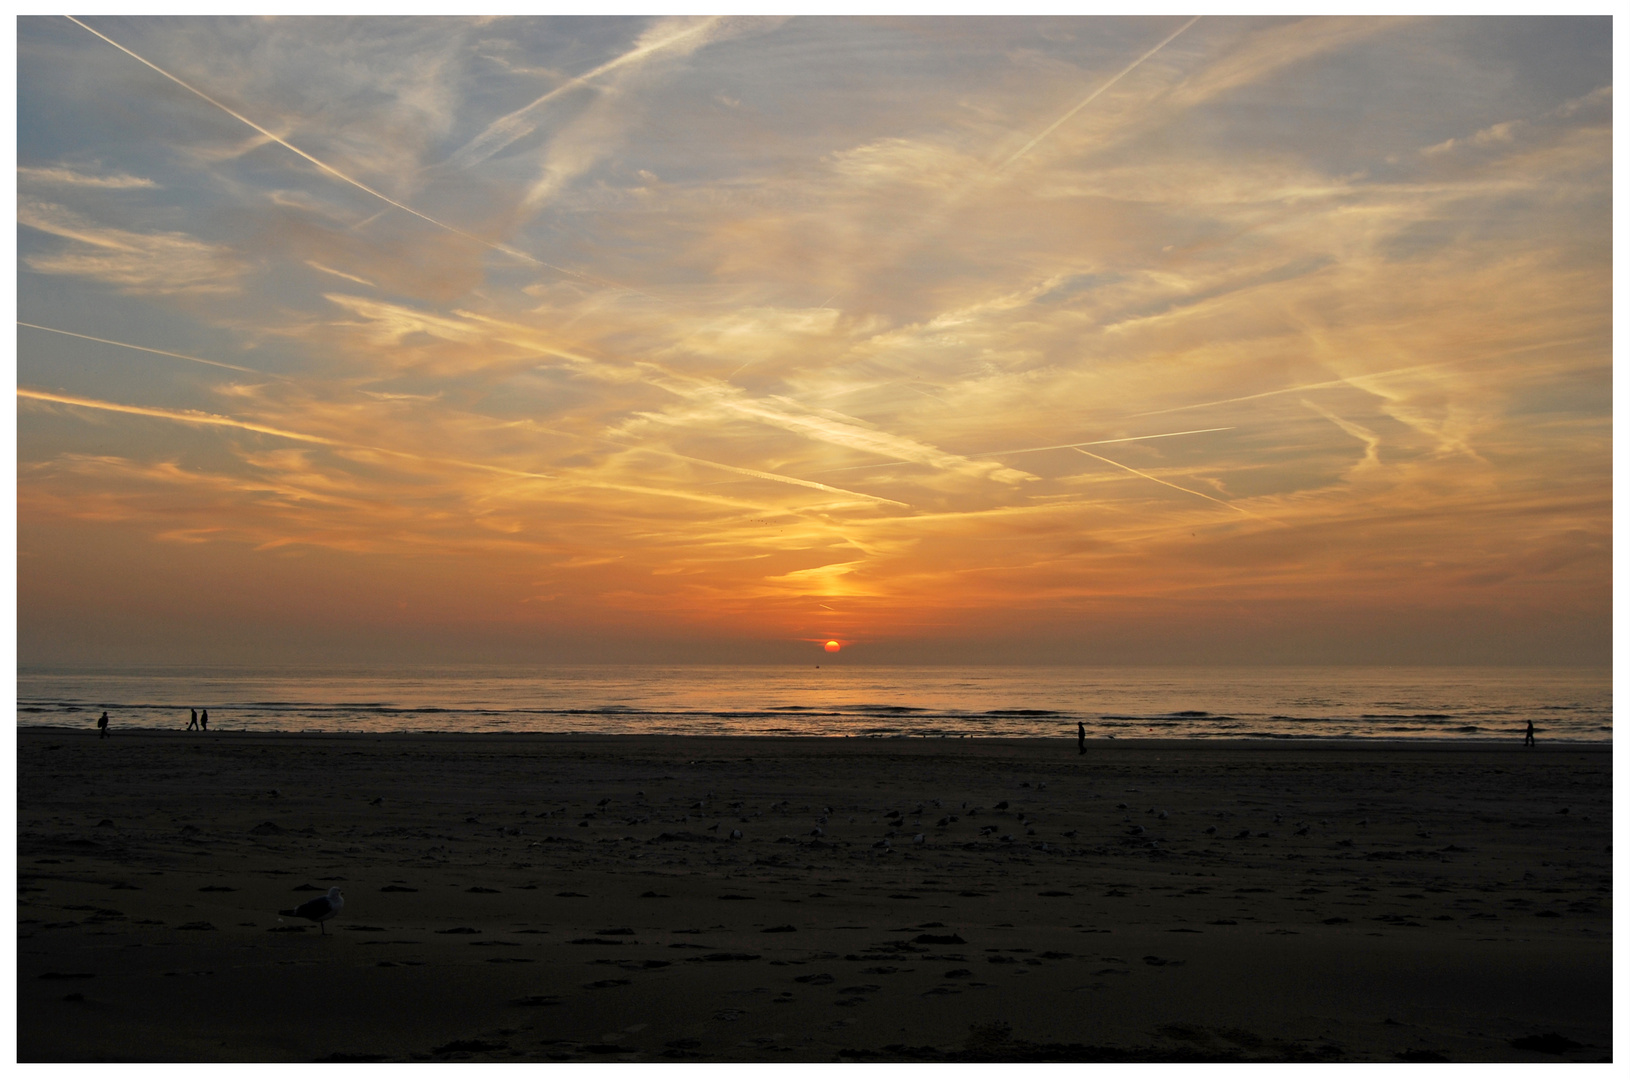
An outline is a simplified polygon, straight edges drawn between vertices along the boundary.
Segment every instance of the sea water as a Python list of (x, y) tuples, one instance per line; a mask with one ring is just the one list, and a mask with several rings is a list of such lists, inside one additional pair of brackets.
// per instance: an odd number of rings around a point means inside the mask
[(118, 727), (185, 728), (191, 708), (208, 708), (211, 730), (366, 732), (520, 732), (883, 737), (1073, 737), (1080, 722), (1090, 738), (1326, 738), (1470, 740), (1517, 740), (1531, 719), (1544, 742), (1611, 742), (1611, 670), (1603, 668), (1342, 667), (1120, 668), (1066, 667), (874, 667), (840, 663), (806, 667), (712, 666), (441, 667), (349, 669), (144, 668), (112, 670), (20, 669), (17, 684), (19, 725), (89, 728), (104, 709)]

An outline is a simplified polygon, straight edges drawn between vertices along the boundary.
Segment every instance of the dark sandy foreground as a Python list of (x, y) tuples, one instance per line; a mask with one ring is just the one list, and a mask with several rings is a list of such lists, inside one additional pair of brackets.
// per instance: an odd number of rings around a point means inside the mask
[[(22, 1061), (119, 1060), (1062, 1060), (1601, 1061), (1611, 1058), (1610, 751), (1375, 744), (1099, 742), (1080, 758), (1072, 741), (782, 739), (542, 736), (322, 736), (59, 731), (19, 731), (19, 1055)], [(347, 904), (326, 935), (276, 915), (337, 883)]]

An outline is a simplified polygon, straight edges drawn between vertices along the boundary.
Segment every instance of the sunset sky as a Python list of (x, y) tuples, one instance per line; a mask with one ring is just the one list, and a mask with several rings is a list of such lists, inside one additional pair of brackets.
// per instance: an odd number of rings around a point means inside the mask
[(23, 663), (477, 660), (807, 661), (838, 662), (1608, 662), (1611, 607), (1611, 22), (1604, 18), (1426, 19), (1099, 18), (20, 19), (17, 36), (18, 646)]

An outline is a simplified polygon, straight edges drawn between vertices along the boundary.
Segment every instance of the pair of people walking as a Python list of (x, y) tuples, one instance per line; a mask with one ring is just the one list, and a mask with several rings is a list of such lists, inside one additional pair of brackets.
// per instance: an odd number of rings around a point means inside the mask
[(186, 730), (208, 730), (208, 713), (207, 708), (202, 711), (202, 715), (197, 709), (191, 709), (191, 720)]

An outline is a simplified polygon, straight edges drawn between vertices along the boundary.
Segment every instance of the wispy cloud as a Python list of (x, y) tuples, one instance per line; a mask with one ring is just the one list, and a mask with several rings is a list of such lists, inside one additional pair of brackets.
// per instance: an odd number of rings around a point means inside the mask
[(32, 167), (20, 166), (17, 170), (18, 183), (46, 186), (60, 186), (118, 190), (136, 190), (157, 188), (157, 184), (153, 180), (124, 173), (99, 174), (83, 172), (68, 166)]
[(578, 89), (592, 86), (595, 80), (617, 70), (641, 63), (664, 51), (686, 55), (706, 45), (710, 35), (722, 21), (719, 16), (701, 18), (675, 18), (659, 20), (647, 29), (631, 49), (583, 74), (568, 79), (523, 107), (493, 121), (479, 134), (449, 157), (447, 164), (454, 169), (465, 169), (484, 161), (537, 130), (540, 110), (551, 102)]
[(18, 201), (17, 223), (69, 241), (56, 251), (25, 253), (23, 263), (37, 273), (80, 277), (107, 282), (123, 292), (138, 294), (199, 294), (237, 292), (247, 265), (232, 251), (178, 231), (142, 232), (102, 225), (62, 205), (22, 196)]
[(19, 523), (25, 545), (45, 532), (159, 564), (202, 551), (249, 583), (268, 565), (341, 567), (359, 597), (383, 598), (410, 580), (437, 613), (414, 618), (505, 633), (554, 624), (692, 637), (721, 632), (783, 641), (1073, 633), (1140, 620), (1231, 640), (1240, 615), (1299, 603), (1337, 623), (1385, 612), (1553, 610), (1599, 620), (1611, 526), (1611, 62), (1588, 26), (1569, 21), (1181, 17), (1067, 21), (657, 19), (489, 22), (80, 19), (20, 23), (19, 224)]

